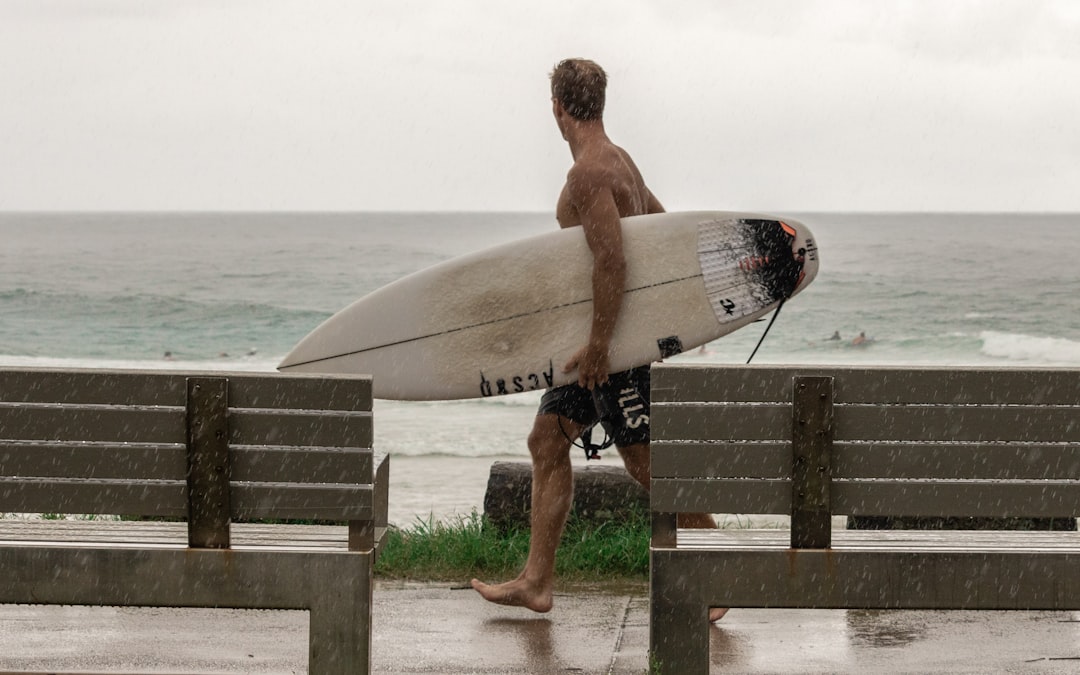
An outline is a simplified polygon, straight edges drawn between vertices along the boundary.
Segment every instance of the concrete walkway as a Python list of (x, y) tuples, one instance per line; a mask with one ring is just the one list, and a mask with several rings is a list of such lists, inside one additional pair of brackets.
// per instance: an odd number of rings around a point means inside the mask
[[(961, 612), (778, 610), (733, 610), (712, 632), (712, 673), (979, 673), (992, 672), (1075, 673), (1080, 671), (1080, 612)], [(647, 673), (648, 607), (645, 585), (563, 588), (550, 615), (485, 604), (472, 590), (445, 583), (423, 584), (380, 582), (375, 591), (374, 635), (375, 673), (430, 673), (638, 674)], [(8, 672), (299, 673), (306, 672), (307, 616), (302, 612), (24, 606), (0, 605), (0, 670)]]

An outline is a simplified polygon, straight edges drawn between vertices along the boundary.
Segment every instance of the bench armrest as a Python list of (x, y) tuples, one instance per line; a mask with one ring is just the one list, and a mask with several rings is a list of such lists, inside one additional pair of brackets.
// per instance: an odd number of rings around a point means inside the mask
[(377, 556), (383, 544), (388, 523), (389, 467), (389, 453), (376, 459), (376, 465), (373, 472), (372, 516), (370, 520), (349, 521), (349, 550), (354, 551), (374, 550)]

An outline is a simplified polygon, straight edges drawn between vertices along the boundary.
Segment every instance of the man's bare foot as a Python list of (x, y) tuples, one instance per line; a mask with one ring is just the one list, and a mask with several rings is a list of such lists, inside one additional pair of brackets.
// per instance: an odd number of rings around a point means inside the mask
[(729, 610), (728, 608), (709, 607), (709, 617), (708, 619), (711, 624), (722, 619)]
[(511, 606), (524, 607), (539, 613), (545, 613), (551, 610), (553, 605), (553, 594), (550, 588), (539, 588), (519, 577), (512, 581), (501, 584), (491, 585), (484, 583), (475, 578), (471, 580), (472, 587), (485, 599), (493, 603)]

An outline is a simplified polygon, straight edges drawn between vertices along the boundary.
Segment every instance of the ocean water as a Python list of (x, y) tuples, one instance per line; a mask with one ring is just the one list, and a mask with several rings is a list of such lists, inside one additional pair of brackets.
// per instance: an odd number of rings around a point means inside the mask
[[(299, 339), (334, 312), (382, 285), (446, 258), (555, 228), (551, 214), (437, 213), (75, 213), (53, 214), (0, 213), (0, 366), (270, 370)], [(808, 224), (817, 237), (822, 261), (817, 281), (784, 308), (754, 360), (758, 363), (904, 364), (1080, 367), (1080, 214), (785, 214)], [(531, 393), (494, 399), (427, 403), (376, 402), (376, 445), (392, 454), (391, 520), (406, 524), (418, 517), (446, 518), (481, 507), (488, 468), (493, 460), (528, 461), (524, 442), (539, 396)], [(747, 360), (766, 324), (760, 322), (675, 359), (696, 362), (739, 363)], [(872, 342), (854, 347), (850, 340), (863, 331)], [(825, 340), (838, 330), (843, 340)], [(619, 462), (614, 452), (602, 461)]]

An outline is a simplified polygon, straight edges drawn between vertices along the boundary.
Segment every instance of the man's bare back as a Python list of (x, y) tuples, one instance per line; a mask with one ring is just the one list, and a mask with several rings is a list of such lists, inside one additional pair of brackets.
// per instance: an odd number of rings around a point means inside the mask
[(587, 149), (577, 158), (567, 177), (567, 183), (560, 194), (556, 209), (556, 217), (561, 227), (566, 228), (581, 225), (581, 216), (571, 199), (570, 182), (580, 180), (594, 180), (596, 189), (610, 190), (620, 217), (625, 217), (658, 212), (662, 212), (663, 208), (646, 186), (640, 172), (626, 151), (605, 139), (597, 143), (597, 147)]

